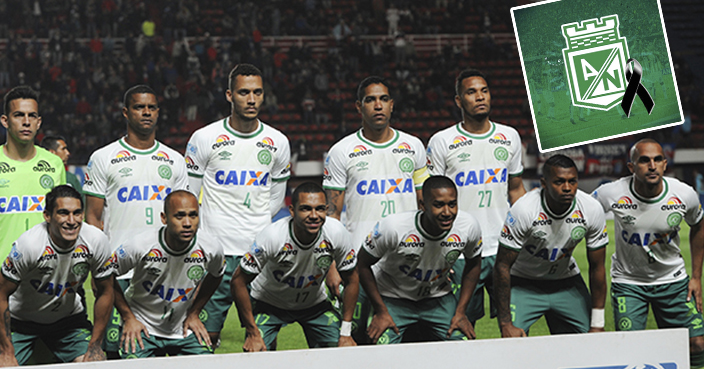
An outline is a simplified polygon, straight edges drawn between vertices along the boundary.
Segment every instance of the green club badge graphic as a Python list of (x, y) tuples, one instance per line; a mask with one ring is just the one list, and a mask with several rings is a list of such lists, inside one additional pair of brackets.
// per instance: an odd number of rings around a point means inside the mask
[(580, 226), (576, 227), (571, 231), (571, 238), (576, 241), (578, 241), (585, 237), (586, 230), (584, 227)]
[(674, 227), (679, 225), (681, 223), (682, 219), (682, 215), (679, 213), (671, 213), (667, 218), (667, 222), (670, 227)]
[(413, 161), (409, 158), (403, 158), (399, 163), (399, 168), (404, 172), (412, 172), (414, 168), (414, 166)]
[(171, 178), (172, 174), (172, 172), (169, 166), (165, 165), (160, 165), (158, 168), (158, 173), (160, 177), (167, 180)]
[(567, 44), (567, 48), (563, 49), (567, 78), (570, 88), (573, 105), (586, 108), (602, 110), (609, 110), (620, 103), (626, 90), (627, 83), (624, 79), (624, 71), (629, 54), (626, 39), (620, 36), (618, 15), (614, 14), (596, 19), (583, 20), (580, 27), (578, 22), (562, 24), (562, 32)]
[(75, 275), (82, 276), (87, 275), (89, 271), (89, 267), (88, 263), (83, 262), (81, 263), (76, 264), (72, 267), (72, 271)]
[(41, 186), (46, 189), (50, 189), (54, 187), (54, 181), (52, 177), (48, 175), (45, 174), (41, 176), (39, 181)]
[(188, 269), (187, 273), (187, 277), (192, 280), (199, 280), (203, 277), (204, 273), (204, 271), (203, 267), (199, 265), (195, 265)]
[(460, 251), (458, 250), (450, 250), (445, 256), (446, 261), (450, 264), (454, 264), (454, 263), (458, 258), (460, 254)]
[(109, 328), (107, 331), (107, 338), (109, 342), (118, 342), (120, 335), (119, 329), (112, 327), (114, 328)]
[(316, 260), (316, 266), (321, 269), (325, 269), (329, 268), (332, 263), (332, 256), (328, 255), (323, 255)]
[(264, 149), (265, 150), (262, 150), (258, 153), (257, 158), (260, 163), (264, 165), (267, 165), (271, 163), (272, 158), (271, 154), (268, 150)]
[(509, 154), (507, 149), (502, 147), (497, 147), (494, 152), (494, 155), (496, 159), (502, 161), (506, 161), (508, 158)]

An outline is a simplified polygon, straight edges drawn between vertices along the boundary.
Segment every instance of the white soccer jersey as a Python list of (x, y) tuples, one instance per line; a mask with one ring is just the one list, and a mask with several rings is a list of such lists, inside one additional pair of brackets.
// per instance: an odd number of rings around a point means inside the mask
[(498, 249), (498, 241), (504, 219), (509, 208), (508, 193), (508, 182), (511, 176), (521, 175), (523, 170), (521, 140), (517, 131), (511, 127), (491, 122), (491, 128), (487, 133), (479, 135), (470, 134), (462, 128), (462, 122), (434, 134), (427, 145), (428, 169), (431, 175), (443, 175), (452, 179), (458, 188), (458, 203), (461, 210), (471, 213), (479, 222), (482, 229), (484, 257), (495, 255)]
[(422, 183), (414, 183), (413, 177), (414, 171), (426, 167), (425, 148), (418, 138), (395, 129), (393, 139), (383, 144), (376, 144), (364, 138), (361, 130), (342, 139), (331, 148), (325, 162), (323, 185), (325, 189), (345, 191), (344, 198), (346, 209), (346, 227), (352, 233), (353, 247), (358, 250), (369, 232), (377, 221), (392, 214), (409, 211), (417, 209), (416, 189), (422, 189)]
[(107, 237), (96, 227), (83, 223), (74, 246), (67, 250), (61, 249), (51, 241), (48, 231), (48, 223), (42, 222), (24, 233), (15, 242), (2, 267), (2, 272), (4, 277), (18, 284), (18, 289), (9, 297), (9, 307), (12, 318), (43, 324), (52, 324), (63, 318), (80, 313), (85, 309), (81, 301), (81, 296), (76, 293), (86, 280), (90, 271), (94, 279), (101, 280), (109, 277), (113, 272), (110, 256), (110, 248)]
[(459, 212), (451, 229), (436, 237), (429, 236), (420, 224), (422, 212), (412, 211), (390, 216), (378, 222), (365, 241), (363, 248), (372, 256), (380, 260), (372, 266), (379, 292), (382, 296), (407, 299), (415, 301), (443, 296), (451, 292), (451, 285), (448, 276), (453, 265), (461, 254), (468, 259), (481, 255), (482, 241), (480, 225), (474, 217), (464, 212)]
[[(200, 129), (194, 133), (189, 142), (186, 154), (187, 167), (189, 176), (202, 178), (201, 228), (219, 240), (226, 255), (243, 255), (249, 248), (256, 235), (271, 222), (270, 204), (272, 181), (287, 181), (290, 175), (290, 149), (288, 140), (283, 133), (259, 121), (259, 126), (253, 133), (245, 134), (235, 131), (228, 123), (228, 117)], [(198, 193), (201, 189), (193, 188), (194, 193)]]
[(108, 236), (113, 250), (135, 234), (152, 229), (157, 229), (161, 226), (160, 215), (162, 211), (164, 198), (174, 190), (185, 190), (189, 187), (184, 158), (179, 153), (157, 141), (151, 149), (139, 150), (130, 146), (122, 138), (92, 153), (88, 164), (83, 189), (85, 193), (105, 200), (103, 216), (104, 230)]
[(225, 269), (224, 254), (218, 242), (200, 231), (185, 250), (176, 252), (167, 245), (164, 238), (165, 226), (158, 230), (151, 230), (131, 238), (114, 251), (112, 258), (119, 275), (134, 269), (134, 273), (129, 286), (124, 295), (127, 302), (137, 319), (145, 325), (150, 335), (166, 338), (177, 339), (183, 338), (183, 326), (187, 311), (193, 303), (198, 285), (208, 273), (215, 277), (222, 276)]
[(612, 282), (642, 285), (651, 285), (675, 282), (686, 278), (687, 274), (679, 246), (680, 240), (679, 236), (680, 224), (683, 218), (689, 226), (699, 223), (702, 218), (702, 211), (697, 193), (689, 186), (673, 178), (663, 178), (663, 192), (655, 198), (645, 198), (635, 193), (633, 176), (629, 176), (601, 186), (594, 191), (592, 196), (597, 199), (605, 211), (613, 212), (615, 223), (615, 252), (612, 256), (611, 276)]
[(508, 212), (501, 234), (500, 243), (503, 247), (520, 252), (511, 269), (511, 275), (529, 279), (544, 280), (553, 280), (564, 279), (581, 273), (572, 255), (577, 245), (585, 238), (587, 250), (596, 250), (609, 244), (604, 214), (597, 202), (584, 192), (578, 190), (571, 207), (563, 214), (554, 214), (547, 205), (544, 190), (533, 190), (521, 197)]
[(311, 307), (325, 300), (327, 296), (324, 280), (331, 263), (335, 260), (338, 271), (349, 271), (356, 267), (357, 259), (356, 254), (350, 243), (349, 235), (342, 223), (333, 218), (327, 218), (316, 240), (307, 245), (302, 245), (293, 234), (292, 217), (286, 217), (270, 225), (257, 235), (255, 242), (241, 260), (240, 266), (246, 273), (259, 275), (251, 283), (251, 297), (282, 309), (299, 310)]

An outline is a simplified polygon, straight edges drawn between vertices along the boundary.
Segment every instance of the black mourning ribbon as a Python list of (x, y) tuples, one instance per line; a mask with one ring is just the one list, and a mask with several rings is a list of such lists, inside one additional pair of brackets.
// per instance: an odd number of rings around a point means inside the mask
[[(640, 83), (642, 78), (643, 71), (639, 62), (634, 57), (627, 60), (625, 76), (628, 83), (621, 105), (628, 118), (630, 117), (630, 113), (636, 94), (637, 94), (640, 99), (650, 115), (654, 107), (654, 101), (645, 87)], [(633, 62), (633, 66), (631, 68), (631, 62)]]

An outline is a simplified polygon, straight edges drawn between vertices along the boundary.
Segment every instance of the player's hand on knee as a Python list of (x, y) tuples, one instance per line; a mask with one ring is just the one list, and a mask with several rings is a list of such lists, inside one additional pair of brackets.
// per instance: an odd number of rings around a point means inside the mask
[(337, 269), (331, 266), (327, 273), (325, 282), (331, 294), (336, 297), (340, 299), (340, 286), (342, 283), (342, 279)]
[(338, 342), (338, 347), (346, 347), (357, 346), (356, 342), (354, 340), (351, 336), (340, 336), (340, 338)]
[(702, 312), (702, 292), (701, 281), (694, 279), (689, 280), (688, 292), (687, 301), (691, 301), (693, 296), (696, 304), (696, 307), (699, 312)]
[(19, 366), (19, 365), (14, 354), (6, 353), (1, 353), (0, 356), (0, 367), (10, 367)]
[(379, 338), (387, 329), (391, 329), (397, 334), (401, 333), (393, 320), (393, 319), (387, 311), (383, 313), (376, 313), (367, 329), (367, 333), (373, 343), (375, 344)]
[(248, 335), (245, 340), (243, 347), (243, 352), (252, 352), (267, 351), (265, 343), (261, 335)]
[(88, 347), (86, 353), (75, 360), (77, 361), (86, 362), (101, 361), (105, 361), (106, 357), (105, 353), (99, 344), (91, 343)]
[(140, 322), (136, 319), (130, 319), (124, 321), (123, 330), (120, 342), (120, 347), (124, 348), (125, 352), (131, 353), (135, 353), (138, 345), (142, 349), (144, 349), (144, 344), (142, 340), (141, 334), (143, 333), (148, 339), (149, 334), (145, 326)]
[(515, 327), (514, 325), (510, 323), (506, 325), (501, 327), (501, 330), (502, 338), (517, 337), (527, 337), (527, 336), (524, 330), (520, 328)]
[(476, 339), (476, 334), (472, 325), (465, 314), (457, 314), (452, 317), (450, 328), (447, 333), (447, 338), (450, 338), (454, 330), (459, 330), (469, 339)]
[(199, 319), (198, 314), (188, 314), (184, 322), (183, 327), (183, 335), (186, 339), (189, 330), (193, 332), (196, 336), (198, 342), (210, 348), (212, 347), (212, 342), (209, 334), (207, 330), (204, 326), (201, 320)]

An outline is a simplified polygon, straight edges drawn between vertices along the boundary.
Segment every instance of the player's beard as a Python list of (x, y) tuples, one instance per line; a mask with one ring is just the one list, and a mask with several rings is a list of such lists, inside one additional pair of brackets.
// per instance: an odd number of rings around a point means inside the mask
[(491, 110), (490, 109), (485, 113), (473, 114), (469, 114), (469, 113), (465, 111), (465, 115), (472, 119), (473, 121), (480, 122), (487, 118), (490, 114)]

